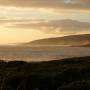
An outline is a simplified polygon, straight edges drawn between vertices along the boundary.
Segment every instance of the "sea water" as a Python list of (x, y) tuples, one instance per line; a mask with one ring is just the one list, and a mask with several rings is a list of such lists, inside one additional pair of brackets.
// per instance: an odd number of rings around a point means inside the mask
[(90, 47), (77, 47), (61, 46), (0, 46), (0, 60), (7, 60), (12, 61), (10, 60), (15, 60), (22, 61), (20, 60), (25, 61), (32, 61), (30, 62), (35, 61), (47, 61), (54, 60), (58, 60), (66, 58), (76, 57), (89, 56), (90, 56)]

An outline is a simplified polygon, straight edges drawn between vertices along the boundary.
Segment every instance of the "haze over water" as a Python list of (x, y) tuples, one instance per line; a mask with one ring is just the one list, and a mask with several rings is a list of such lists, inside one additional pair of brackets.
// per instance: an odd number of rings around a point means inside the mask
[(71, 47), (63, 46), (65, 47), (59, 46), (48, 46), (38, 47), (40, 46), (36, 47), (21, 47), (11, 46), (13, 47), (7, 46), (9, 47), (0, 47), (0, 59), (3, 60), (7, 60), (12, 61), (10, 60), (15, 60), (22, 61), (20, 60), (27, 61), (44, 61), (55, 60), (67, 58), (76, 57), (86, 56), (90, 56), (90, 47)]

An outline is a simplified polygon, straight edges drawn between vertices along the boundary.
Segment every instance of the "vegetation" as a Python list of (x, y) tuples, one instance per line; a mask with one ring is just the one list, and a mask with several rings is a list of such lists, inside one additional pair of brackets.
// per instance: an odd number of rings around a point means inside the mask
[(80, 58), (73, 58), (61, 60), (50, 61), (46, 62), (29, 62), (31, 63), (20, 61), (14, 61), (8, 62), (0, 61), (0, 90), (73, 90), (71, 89), (78, 90), (90, 90), (90, 57), (82, 57)]

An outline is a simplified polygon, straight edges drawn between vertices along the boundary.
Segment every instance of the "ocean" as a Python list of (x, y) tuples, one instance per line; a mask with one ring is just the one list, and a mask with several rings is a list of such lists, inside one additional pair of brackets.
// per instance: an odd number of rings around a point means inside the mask
[(31, 61), (29, 62), (38, 61), (47, 61), (54, 60), (58, 60), (66, 58), (76, 57), (89, 56), (90, 56), (90, 47), (77, 47), (61, 46), (0, 46), (0, 60), (13, 61), (11, 60), (22, 61)]

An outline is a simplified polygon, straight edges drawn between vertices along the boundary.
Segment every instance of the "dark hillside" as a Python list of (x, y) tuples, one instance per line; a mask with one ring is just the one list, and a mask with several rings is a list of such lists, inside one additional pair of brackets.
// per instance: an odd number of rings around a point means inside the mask
[(14, 61), (8, 62), (0, 61), (0, 90), (73, 90), (71, 89), (78, 90), (90, 90), (90, 57), (82, 57), (80, 58), (73, 58), (61, 60), (50, 61), (46, 62), (31, 62), (29, 63), (21, 61)]

